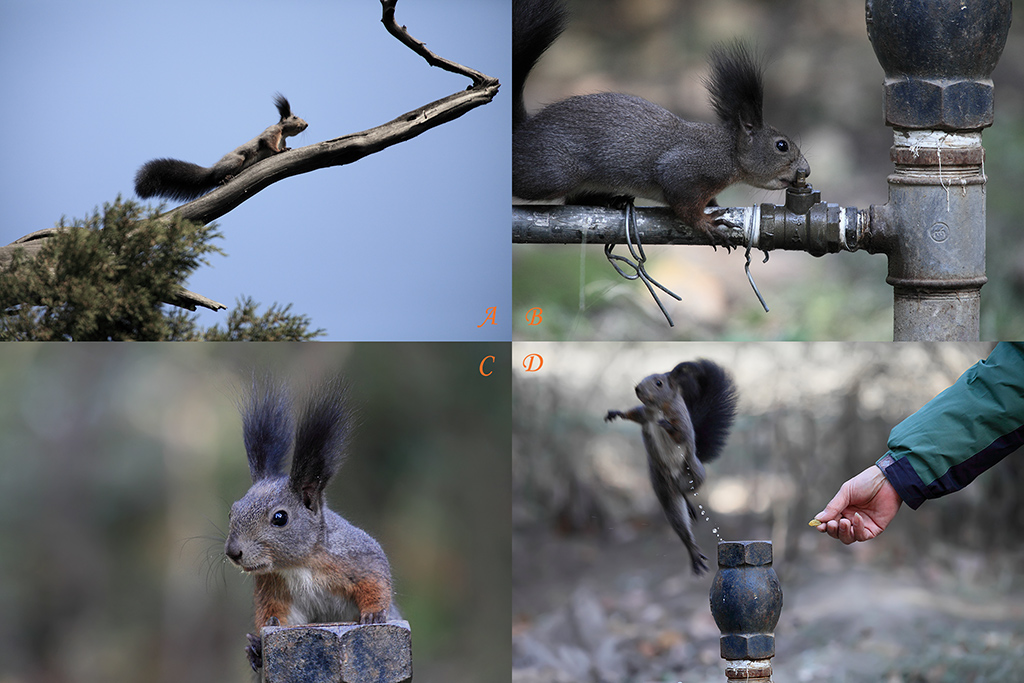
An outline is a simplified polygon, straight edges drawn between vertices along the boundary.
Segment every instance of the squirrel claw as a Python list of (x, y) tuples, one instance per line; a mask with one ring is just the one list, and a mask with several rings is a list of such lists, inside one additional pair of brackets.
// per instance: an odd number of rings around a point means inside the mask
[(608, 201), (609, 207), (614, 209), (625, 210), (627, 206), (633, 205), (635, 198), (629, 195), (613, 195)]
[(359, 623), (362, 624), (386, 623), (386, 610), (382, 610), (377, 612), (369, 612), (360, 614)]
[(727, 236), (714, 228), (721, 227), (725, 227), (735, 229), (743, 229), (743, 225), (724, 218), (724, 214), (728, 208), (718, 207), (714, 207), (714, 209), (709, 215), (712, 219), (711, 228), (705, 231), (711, 240), (713, 248), (717, 249), (717, 244), (720, 244), (726, 248), (729, 254), (733, 246), (729, 243)]
[(611, 421), (617, 418), (625, 417), (621, 411), (615, 410), (609, 410), (606, 415), (604, 419), (606, 421)]
[[(727, 253), (731, 253), (733, 245), (729, 243), (728, 238), (720, 231), (714, 230), (709, 235), (711, 239), (713, 249), (717, 251), (717, 247), (719, 244), (727, 250)], [(734, 228), (742, 228), (740, 225), (724, 219), (718, 219), (714, 222), (716, 226), (722, 226)]]
[(258, 672), (263, 665), (262, 658), (262, 643), (261, 638), (252, 634), (246, 634), (249, 643), (245, 648), (245, 652), (249, 662), (254, 672)]
[[(262, 665), (262, 642), (261, 637), (253, 634), (246, 634), (249, 644), (244, 648), (249, 662), (254, 672), (258, 672)], [(264, 626), (280, 626), (280, 620), (275, 616), (271, 616), (266, 621)]]

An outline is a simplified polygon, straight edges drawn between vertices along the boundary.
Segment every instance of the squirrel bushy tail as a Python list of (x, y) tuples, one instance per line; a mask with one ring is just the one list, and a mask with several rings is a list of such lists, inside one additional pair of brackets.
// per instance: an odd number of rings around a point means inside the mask
[(695, 361), (678, 364), (672, 371), (673, 379), (680, 385), (682, 397), (688, 408), (694, 431), (696, 456), (704, 463), (712, 461), (720, 455), (736, 417), (738, 396), (735, 384), (725, 369), (710, 360), (700, 359)]
[(513, 9), (512, 43), (513, 57), (513, 130), (527, 117), (523, 94), (526, 80), (531, 70), (542, 55), (565, 29), (567, 18), (567, 9), (558, 0), (514, 0)]
[(216, 165), (209, 168), (192, 163), (168, 158), (158, 158), (145, 163), (138, 171), (135, 178), (135, 188), (137, 196), (144, 198), (159, 196), (174, 200), (185, 201), (194, 199), (212, 190), (230, 174), (231, 169), (218, 169)]

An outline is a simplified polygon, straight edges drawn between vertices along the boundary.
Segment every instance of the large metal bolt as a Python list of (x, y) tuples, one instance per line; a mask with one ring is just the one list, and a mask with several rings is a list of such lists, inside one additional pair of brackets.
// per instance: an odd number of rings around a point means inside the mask
[(970, 3), (959, 0), (866, 0), (866, 15), (868, 34), (880, 64), (885, 72), (885, 122), (890, 126), (909, 129), (974, 130), (993, 124), (993, 84), (989, 77), (997, 62), (1005, 44), (1011, 17), (1011, 0), (984, 0)]
[(770, 683), (772, 670), (770, 660), (775, 654), (774, 629), (781, 614), (782, 592), (778, 578), (772, 566), (772, 545), (770, 541), (730, 541), (718, 543), (719, 569), (714, 578), (710, 594), (711, 612), (722, 634), (720, 639), (721, 657), (727, 660), (726, 676), (728, 680), (747, 680), (762, 683)]
[(263, 661), (263, 682), (269, 683), (408, 683), (412, 676), (411, 630), (407, 621), (396, 620), (381, 624), (364, 625), (350, 624), (311, 624), (299, 626), (267, 626), (262, 629)]

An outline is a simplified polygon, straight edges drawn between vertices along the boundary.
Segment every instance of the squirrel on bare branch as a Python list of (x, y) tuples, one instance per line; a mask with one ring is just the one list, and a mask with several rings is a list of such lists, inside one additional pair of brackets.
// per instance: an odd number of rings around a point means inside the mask
[(289, 149), (285, 144), (285, 139), (304, 131), (308, 124), (302, 119), (292, 114), (289, 101), (278, 92), (274, 101), (280, 115), (280, 121), (269, 127), (255, 138), (225, 155), (211, 167), (203, 167), (193, 163), (167, 158), (154, 159), (143, 165), (135, 175), (135, 192), (142, 198), (157, 196), (175, 200), (188, 201), (203, 195), (259, 161)]

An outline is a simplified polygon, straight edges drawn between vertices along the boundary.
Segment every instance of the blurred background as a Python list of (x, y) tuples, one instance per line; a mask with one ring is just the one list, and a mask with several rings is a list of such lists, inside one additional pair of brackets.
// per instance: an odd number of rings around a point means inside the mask
[[(513, 371), (512, 536), (513, 682), (724, 681), (718, 631), (707, 603), (719, 540), (769, 539), (774, 543), (774, 565), (783, 586), (784, 606), (776, 634), (775, 681), (921, 683), (1020, 680), (1013, 666), (1024, 657), (1024, 553), (1022, 549), (1024, 452), (1014, 453), (958, 494), (927, 502), (916, 511), (904, 506), (886, 531), (873, 541), (846, 546), (806, 526), (845, 482), (885, 453), (889, 432), (991, 351), (992, 344), (764, 343), (514, 343), (514, 359), (538, 352), (545, 359), (542, 372)], [(688, 553), (668, 525), (650, 486), (639, 424), (602, 421), (608, 409), (626, 410), (638, 404), (633, 387), (642, 378), (699, 357), (711, 358), (731, 371), (740, 393), (737, 423), (721, 457), (707, 466), (708, 481), (696, 499), (706, 516), (696, 522), (697, 540), (713, 569), (705, 577), (692, 576)]]
[[(359, 423), (347, 461), (326, 491), (329, 506), (380, 541), (391, 561), (397, 602), (412, 627), (416, 681), (505, 680), (509, 672), (509, 360), (507, 344), (276, 344), (5, 345), (0, 355), (0, 517), (5, 520), (0, 547), (0, 682), (13, 683), (140, 681), (253, 681), (243, 651), (246, 633), (252, 631), (252, 582), (223, 559), (223, 543), (229, 507), (250, 485), (236, 401), (240, 387), (254, 367), (267, 369), (299, 390), (327, 372), (341, 371), (349, 381)], [(496, 355), (492, 377), (482, 378), (477, 367), (486, 355)]]
[[(568, 0), (572, 12), (568, 30), (543, 57), (527, 82), (526, 101), (530, 112), (568, 96), (605, 91), (625, 92), (647, 98), (690, 120), (714, 121), (703, 82), (708, 51), (715, 43), (742, 38), (766, 55), (765, 120), (796, 140), (812, 167), (810, 181), (826, 202), (862, 208), (887, 202), (893, 133), (882, 121), (883, 75), (867, 36), (863, 2), (740, 0)], [(582, 262), (580, 245), (513, 247), (513, 320), (522, 321), (526, 310), (539, 305), (545, 310), (545, 326), (515, 325), (516, 339), (877, 340), (892, 340), (892, 288), (886, 282), (886, 256), (858, 252), (812, 257), (804, 253), (775, 251), (766, 265), (756, 253), (750, 271), (772, 311), (764, 314), (743, 272), (743, 252), (662, 246), (647, 248), (649, 274), (682, 297), (681, 303), (662, 297), (677, 327), (671, 329), (641, 283), (625, 281), (614, 272), (598, 246), (587, 246)], [(1018, 218), (1024, 211), (1024, 197), (1018, 190), (1024, 158), (1024, 23), (1015, 21), (995, 73), (995, 124), (983, 132), (987, 186), (987, 284), (982, 291), (981, 339), (1024, 339), (1024, 250)], [(736, 185), (718, 196), (722, 207), (782, 202), (785, 194)]]

